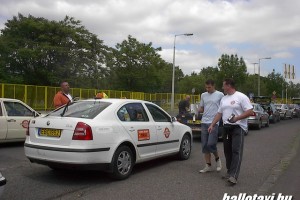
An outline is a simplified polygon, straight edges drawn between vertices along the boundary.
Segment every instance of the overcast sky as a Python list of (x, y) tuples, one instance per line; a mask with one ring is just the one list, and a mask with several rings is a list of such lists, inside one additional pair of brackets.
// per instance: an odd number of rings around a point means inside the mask
[[(236, 54), (245, 59), (249, 74), (254, 74), (254, 67), (258, 74), (258, 65), (251, 64), (260, 62), (260, 74), (264, 76), (273, 71), (283, 74), (284, 63), (295, 66), (296, 76), (295, 83), (300, 82), (300, 0), (229, 0), (225, 1), (219, 0), (0, 0), (0, 29), (5, 28), (5, 22), (20, 13), (27, 17), (29, 13), (36, 17), (42, 17), (52, 20), (63, 20), (66, 15), (73, 17), (78, 20), (91, 32), (96, 34), (107, 46), (114, 46), (126, 39), (130, 34), (139, 41), (146, 43), (152, 42), (154, 47), (162, 47), (161, 57), (172, 64), (173, 60), (174, 35), (193, 32), (194, 36), (176, 36), (176, 65), (179, 65), (185, 74), (189, 74), (194, 71), (199, 72), (203, 67), (212, 66), (217, 66), (218, 59), (223, 54)], [(262, 59), (270, 56), (273, 59)]]

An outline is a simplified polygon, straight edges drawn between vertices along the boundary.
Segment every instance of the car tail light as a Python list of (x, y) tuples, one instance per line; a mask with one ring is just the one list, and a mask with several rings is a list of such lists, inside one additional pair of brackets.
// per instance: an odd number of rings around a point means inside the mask
[(28, 124), (26, 128), (26, 136), (29, 136), (30, 135), (29, 130), (30, 121), (29, 119)]
[(93, 140), (93, 136), (91, 127), (87, 124), (82, 122), (78, 122), (75, 128), (73, 135), (72, 140)]

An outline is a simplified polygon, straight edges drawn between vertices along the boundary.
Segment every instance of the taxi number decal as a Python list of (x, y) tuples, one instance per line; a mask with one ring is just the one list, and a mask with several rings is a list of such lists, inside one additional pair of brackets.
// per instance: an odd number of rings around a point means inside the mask
[(149, 140), (150, 138), (150, 134), (149, 129), (141, 129), (143, 130), (138, 130), (138, 141)]
[(167, 128), (165, 128), (164, 133), (165, 137), (168, 138), (169, 138), (170, 134), (170, 130)]

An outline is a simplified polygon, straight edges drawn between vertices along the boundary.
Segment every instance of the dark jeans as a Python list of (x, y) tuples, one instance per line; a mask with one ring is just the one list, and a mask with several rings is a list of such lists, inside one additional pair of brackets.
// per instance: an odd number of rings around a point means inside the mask
[(230, 125), (224, 124), (223, 142), (224, 146), (224, 152), (226, 160), (226, 164), (227, 172), (231, 177), (233, 177), (237, 179), (239, 175), (241, 163), (242, 161), (243, 152), (244, 140), (244, 134), (245, 132), (240, 126), (236, 125)]

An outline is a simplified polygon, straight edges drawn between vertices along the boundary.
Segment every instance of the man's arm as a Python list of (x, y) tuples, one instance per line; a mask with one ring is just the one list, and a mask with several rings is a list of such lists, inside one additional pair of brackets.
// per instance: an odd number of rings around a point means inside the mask
[(208, 129), (209, 134), (210, 133), (216, 124), (218, 122), (219, 122), (222, 116), (222, 115), (223, 114), (218, 112), (214, 118), (213, 122), (211, 124)]
[(251, 109), (248, 110), (244, 112), (240, 115), (239, 116), (235, 116), (232, 120), (233, 123), (240, 120), (244, 119), (252, 115), (253, 114), (253, 110)]
[(199, 107), (198, 112), (203, 113), (204, 111), (204, 107)]

